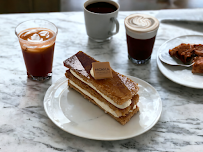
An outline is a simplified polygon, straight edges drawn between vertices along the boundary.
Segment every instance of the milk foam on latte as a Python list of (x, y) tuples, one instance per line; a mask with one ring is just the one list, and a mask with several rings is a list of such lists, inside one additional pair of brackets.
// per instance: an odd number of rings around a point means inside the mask
[(157, 29), (159, 25), (159, 21), (154, 17), (146, 14), (135, 14), (128, 16), (125, 20), (125, 25), (131, 30), (139, 32), (148, 32), (153, 31)]
[(126, 31), (128, 35), (134, 38), (141, 39), (146, 39), (151, 38), (155, 36), (159, 26), (159, 20), (154, 17), (150, 15), (144, 14), (133, 14), (127, 17), (126, 18), (124, 22), (125, 23)]
[(151, 22), (155, 22), (153, 20), (139, 16), (135, 16), (137, 17), (132, 18), (134, 17), (130, 18), (129, 19), (128, 21), (131, 25), (132, 26), (136, 28), (148, 28), (152, 26), (150, 25), (154, 24)]

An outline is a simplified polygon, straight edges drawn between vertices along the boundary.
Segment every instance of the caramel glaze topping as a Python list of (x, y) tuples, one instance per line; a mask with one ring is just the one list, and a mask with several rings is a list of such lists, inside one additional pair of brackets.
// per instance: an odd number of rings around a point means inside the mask
[(96, 80), (91, 76), (90, 71), (92, 67), (92, 62), (100, 62), (98, 61), (81, 51), (79, 51), (79, 52), (64, 61), (64, 66), (65, 66), (70, 69), (77, 73), (83, 79), (89, 83), (91, 83), (93, 85), (104, 94), (105, 94), (110, 98), (116, 102), (117, 104), (121, 105), (133, 97), (137, 93), (139, 89), (137, 84), (133, 81), (125, 76), (118, 73), (113, 70), (112, 71), (113, 78), (102, 79), (100, 80)]

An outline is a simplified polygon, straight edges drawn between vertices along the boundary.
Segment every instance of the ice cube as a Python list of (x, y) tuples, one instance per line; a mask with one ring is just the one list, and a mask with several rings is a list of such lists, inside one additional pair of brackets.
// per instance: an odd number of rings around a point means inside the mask
[(34, 42), (39, 41), (43, 41), (43, 38), (39, 38), (41, 37), (37, 34), (33, 34), (31, 37), (31, 39), (28, 38), (28, 41), (36, 41)]
[(30, 30), (26, 32), (25, 32), (23, 36), (26, 37), (28, 35), (33, 33), (33, 34), (37, 32), (37, 30), (33, 29), (31, 30)]
[(46, 38), (49, 38), (49, 32), (47, 31), (41, 31), (39, 34), (42, 36), (46, 36)]

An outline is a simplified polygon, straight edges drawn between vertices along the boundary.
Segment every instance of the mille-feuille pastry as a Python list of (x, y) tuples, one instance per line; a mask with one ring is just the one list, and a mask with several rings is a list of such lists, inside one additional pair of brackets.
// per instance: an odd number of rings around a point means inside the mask
[(139, 96), (137, 93), (139, 89), (138, 84), (133, 81), (127, 77), (112, 70), (112, 78), (99, 79), (95, 79), (90, 73), (92, 66), (92, 62), (100, 62), (81, 51), (80, 51), (64, 61), (64, 66), (68, 68), (65, 74), (68, 79), (68, 83), (69, 87), (74, 89), (84, 96), (87, 99), (102, 109), (116, 120), (123, 125), (127, 123), (139, 110), (137, 104), (139, 100)]

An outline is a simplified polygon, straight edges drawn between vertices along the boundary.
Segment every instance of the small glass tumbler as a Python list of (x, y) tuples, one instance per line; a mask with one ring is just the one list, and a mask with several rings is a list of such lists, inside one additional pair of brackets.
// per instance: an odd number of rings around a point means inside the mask
[(128, 50), (128, 57), (133, 63), (138, 64), (145, 64), (149, 62), (150, 61), (157, 32), (159, 26), (159, 22), (155, 17), (145, 14), (133, 14), (125, 18), (124, 22), (126, 30), (126, 34)]
[(15, 32), (17, 36), (21, 47), (24, 60), (27, 71), (27, 74), (28, 78), (37, 81), (42, 81), (50, 79), (52, 75), (52, 68), (54, 53), (55, 42), (58, 31), (57, 27), (52, 23), (46, 20), (29, 20), (21, 23), (16, 27)]

